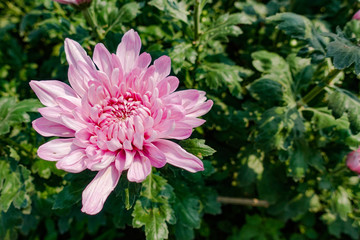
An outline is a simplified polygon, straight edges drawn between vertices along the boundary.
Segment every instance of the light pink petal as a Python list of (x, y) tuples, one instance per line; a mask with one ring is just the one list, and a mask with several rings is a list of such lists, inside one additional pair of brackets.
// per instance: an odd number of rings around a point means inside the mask
[(211, 100), (209, 100), (205, 102), (198, 105), (190, 110), (187, 111), (187, 116), (190, 117), (197, 117), (202, 116), (209, 112), (213, 105), (213, 101)]
[(136, 66), (137, 65), (140, 69), (146, 69), (149, 65), (151, 61), (151, 55), (145, 52), (141, 54), (137, 60)]
[(206, 122), (206, 120), (193, 117), (186, 117), (180, 122), (182, 122), (192, 127), (193, 128), (199, 127), (200, 126)]
[(77, 98), (77, 96), (75, 92), (71, 87), (66, 84), (56, 80), (38, 81), (31, 80), (30, 85), (32, 89), (38, 97), (42, 104), (43, 104), (50, 107), (58, 105), (57, 101), (56, 100), (57, 97), (68, 98), (70, 99)]
[(80, 97), (82, 97), (88, 89), (87, 84), (88, 81), (86, 81), (84, 75), (81, 75), (80, 73), (74, 65), (70, 65), (69, 67), (68, 74), (68, 78), (69, 82), (72, 87)]
[(113, 67), (112, 62), (112, 57), (108, 50), (106, 48), (102, 43), (100, 43), (95, 46), (93, 57), (94, 62), (99, 69), (104, 72), (105, 72), (110, 78)]
[(103, 169), (107, 168), (110, 164), (114, 162), (116, 157), (116, 153), (107, 151), (102, 156), (100, 162), (93, 164), (90, 169), (94, 171), (102, 170)]
[(158, 83), (157, 87), (159, 90), (159, 97), (165, 96), (169, 94), (174, 92), (177, 88), (179, 84), (179, 82), (178, 78), (173, 76), (170, 76), (165, 78)]
[(87, 127), (86, 124), (77, 120), (72, 117), (67, 117), (69, 116), (62, 115), (61, 118), (62, 121), (65, 126), (75, 131), (79, 131)]
[(160, 57), (154, 61), (154, 64), (156, 71), (155, 70), (157, 81), (160, 81), (169, 75), (171, 70), (171, 61), (170, 57), (166, 56), (162, 56)]
[(147, 176), (151, 173), (151, 164), (149, 159), (145, 157), (138, 155), (140, 154), (135, 154), (134, 159), (127, 173), (127, 177), (129, 181), (139, 183), (145, 180)]
[(61, 115), (68, 114), (64, 112), (59, 106), (54, 106), (56, 107), (49, 107), (39, 108), (38, 110), (42, 116), (50, 121), (52, 121), (63, 125), (63, 123), (61, 120)]
[(170, 133), (168, 135), (166, 138), (173, 139), (182, 140), (190, 137), (192, 133), (192, 126), (189, 125), (185, 123), (181, 122), (176, 122), (174, 130)]
[(69, 138), (71, 139), (55, 139), (48, 142), (44, 144), (39, 147), (37, 153), (39, 157), (45, 160), (52, 161), (57, 161), (63, 158), (71, 152), (77, 148), (73, 143), (73, 138)]
[(85, 150), (83, 149), (79, 149), (74, 151), (73, 151), (69, 154), (63, 158), (59, 160), (56, 164), (56, 167), (59, 169), (65, 170), (65, 171), (73, 173), (78, 173), (86, 169), (84, 158), (86, 158)]
[(64, 126), (54, 122), (48, 120), (42, 117), (33, 121), (32, 124), (33, 128), (40, 134), (43, 136), (48, 137), (52, 136), (67, 137), (74, 137), (76, 133), (72, 130)]
[(87, 65), (93, 69), (96, 69), (91, 59), (87, 54), (85, 50), (83, 49), (79, 43), (75, 41), (68, 38), (67, 39), (66, 37), (64, 46), (65, 48), (66, 58), (69, 65), (74, 65), (77, 69), (78, 67), (78, 62), (82, 62), (87, 64)]
[(166, 158), (162, 151), (159, 150), (156, 146), (151, 143), (148, 143), (144, 148), (143, 152), (146, 157), (150, 160), (152, 166), (159, 168), (163, 167), (166, 163)]
[(114, 165), (110, 165), (109, 167), (98, 172), (98, 173), (82, 193), (82, 212), (92, 215), (99, 213), (102, 209), (105, 201), (110, 194), (116, 186), (120, 178), (121, 172), (116, 169)]
[(136, 63), (139, 56), (141, 45), (141, 40), (137, 32), (136, 32), (132, 29), (127, 32), (124, 35), (117, 49), (116, 54), (119, 58), (122, 66), (125, 73), (129, 73), (133, 68)]
[(168, 140), (163, 140), (161, 139), (154, 142), (154, 144), (159, 150), (163, 152), (166, 157), (168, 163), (177, 167), (179, 167), (191, 172), (203, 171), (204, 169), (202, 161), (193, 155), (187, 152), (177, 144)]
[(117, 168), (120, 172), (124, 170), (126, 158), (126, 155), (124, 150), (120, 151), (119, 152), (116, 156), (115, 163), (114, 163), (116, 168), (116, 170)]

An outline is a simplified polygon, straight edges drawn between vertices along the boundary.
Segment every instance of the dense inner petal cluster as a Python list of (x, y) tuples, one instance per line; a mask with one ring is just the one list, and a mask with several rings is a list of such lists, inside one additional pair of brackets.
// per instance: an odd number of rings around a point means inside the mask
[[(142, 149), (142, 141), (144, 138), (144, 120), (148, 118), (151, 114), (151, 112), (149, 108), (143, 105), (142, 97), (138, 94), (132, 91), (127, 91), (126, 94), (115, 97), (106, 97), (101, 104), (98, 104), (91, 108), (91, 113), (94, 126), (94, 135), (98, 137), (102, 135), (106, 137), (105, 141), (108, 142), (105, 147), (103, 144), (96, 144), (102, 149), (107, 149), (111, 151), (116, 151), (122, 148), (132, 149), (134, 147)], [(123, 146), (129, 142), (127, 141), (136, 143), (131, 146)], [(136, 141), (134, 142), (134, 137), (136, 137)]]
[(56, 167), (74, 173), (87, 169), (99, 172), (94, 179), (83, 192), (83, 211), (89, 214), (95, 214), (100, 211), (107, 197), (115, 187), (122, 172), (126, 170), (128, 181), (141, 182), (151, 173), (151, 167), (161, 168), (167, 163), (184, 169), (191, 172), (196, 172), (204, 169), (202, 161), (195, 156), (187, 152), (170, 139), (182, 140), (189, 137), (193, 129), (203, 124), (205, 120), (197, 118), (209, 112), (213, 102), (205, 98), (205, 92), (194, 90), (175, 91), (179, 84), (179, 80), (173, 76), (169, 76), (171, 68), (171, 62), (169, 57), (163, 56), (155, 60), (153, 65), (149, 66), (151, 61), (150, 55), (146, 53), (140, 54), (141, 41), (137, 33), (130, 29), (124, 36), (115, 54), (110, 54), (103, 44), (96, 44), (92, 60), (77, 42), (69, 39), (65, 40), (65, 50), (69, 68), (68, 76), (71, 87), (59, 81), (54, 80), (46, 81), (31, 81), (30, 85), (41, 101), (46, 107), (39, 109), (43, 117), (35, 120), (33, 126), (37, 132), (45, 136), (57, 136), (66, 138), (52, 140), (39, 147), (38, 154), (41, 158), (51, 161), (57, 161)]

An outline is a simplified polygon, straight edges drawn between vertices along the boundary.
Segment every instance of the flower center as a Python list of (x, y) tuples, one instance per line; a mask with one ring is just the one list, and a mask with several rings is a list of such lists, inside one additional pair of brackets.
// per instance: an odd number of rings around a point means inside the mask
[(150, 110), (144, 106), (143, 106), (141, 98), (138, 94), (130, 92), (125, 93), (127, 94), (121, 96), (117, 98), (114, 97), (106, 99), (103, 103), (103, 105), (100, 116), (99, 115), (98, 126), (101, 128), (106, 127), (115, 123), (121, 124), (127, 121), (133, 117), (133, 116), (138, 115), (144, 117), (150, 115)]

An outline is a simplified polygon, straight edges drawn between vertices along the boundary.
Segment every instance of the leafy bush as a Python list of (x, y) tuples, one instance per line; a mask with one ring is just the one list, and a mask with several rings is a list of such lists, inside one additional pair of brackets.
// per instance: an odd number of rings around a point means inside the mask
[[(126, 0), (94, 0), (88, 10), (48, 0), (5, 0), (0, 2), (0, 233), (0, 239), (118, 239), (122, 237), (157, 239), (280, 239), (301, 240), (310, 239), (359, 239), (360, 215), (359, 209), (360, 199), (359, 177), (346, 167), (346, 155), (360, 146), (360, 108), (358, 76), (360, 72), (360, 20), (350, 19), (360, 6), (357, 0), (312, 1), (308, 0), (233, 1), (179, 0), (134, 2)], [(32, 130), (31, 121), (41, 116), (36, 110), (42, 106), (28, 85), (30, 80), (57, 79), (67, 83), (67, 66), (64, 50), (64, 38), (70, 38), (79, 42), (91, 56), (96, 43), (103, 42), (110, 52), (115, 52), (123, 34), (132, 27), (142, 38), (142, 50), (150, 53), (153, 59), (165, 54), (172, 58), (172, 74), (180, 78), (180, 89), (194, 88), (205, 91), (214, 104), (212, 109), (204, 118), (207, 122), (194, 131), (190, 139), (178, 142), (182, 147), (203, 160), (205, 170), (194, 174), (168, 165), (160, 169), (153, 169), (152, 174), (142, 183), (129, 182), (124, 174), (99, 214), (92, 216), (81, 213), (81, 192), (96, 174), (88, 170), (78, 174), (67, 173), (56, 168), (55, 163), (42, 160), (36, 154), (37, 148), (48, 140)]]

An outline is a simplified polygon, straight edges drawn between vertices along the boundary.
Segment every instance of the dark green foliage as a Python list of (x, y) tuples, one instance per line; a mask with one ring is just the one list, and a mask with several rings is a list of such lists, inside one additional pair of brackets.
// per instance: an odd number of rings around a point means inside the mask
[[(138, 2), (125, 0), (94, 0), (89, 10), (95, 21), (97, 32), (87, 23), (80, 10), (51, 0), (0, 0), (0, 235), (0, 239), (137, 239), (156, 239), (199, 240), (227, 239), (298, 240), (359, 239), (360, 235), (360, 181), (358, 176), (347, 168), (345, 163), (346, 155), (360, 146), (359, 98), (360, 48), (360, 21), (350, 19), (360, 6), (357, 0), (290, 0), (261, 0), (215, 1), (155, 0)], [(172, 60), (172, 74), (180, 79), (179, 90), (193, 88), (205, 91), (214, 104), (212, 110), (203, 117), (207, 123), (195, 129), (191, 138), (178, 142), (184, 149), (200, 158), (204, 164), (205, 171), (193, 173), (168, 165), (160, 169), (152, 168), (152, 174), (142, 183), (128, 182), (125, 171), (99, 214), (92, 217), (81, 212), (81, 195), (86, 186), (95, 176), (96, 172), (86, 171), (77, 174), (67, 173), (56, 168), (55, 163), (39, 159), (36, 154), (37, 148), (47, 141), (32, 129), (31, 121), (39, 117), (37, 110), (41, 105), (29, 86), (29, 80), (56, 79), (67, 83), (67, 66), (63, 44), (66, 37), (77, 40), (91, 56), (95, 45), (100, 41), (114, 54), (124, 32), (132, 28), (138, 32), (142, 40), (142, 51), (150, 52), (153, 60), (162, 55), (169, 55)], [(226, 204), (221, 205), (217, 196), (265, 200), (270, 205), (266, 208)]]

